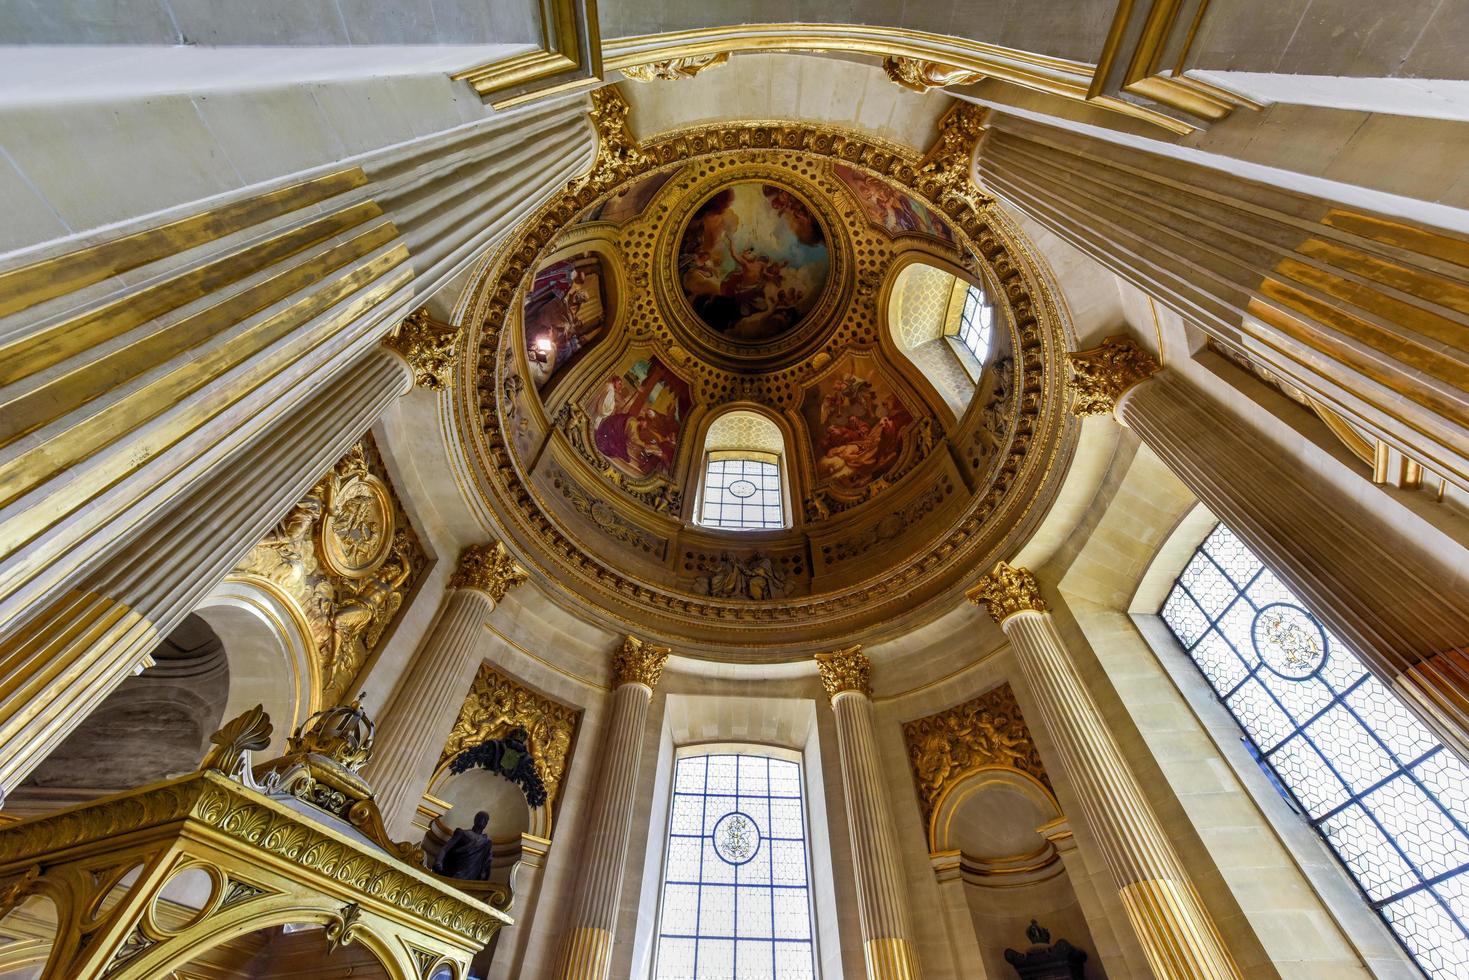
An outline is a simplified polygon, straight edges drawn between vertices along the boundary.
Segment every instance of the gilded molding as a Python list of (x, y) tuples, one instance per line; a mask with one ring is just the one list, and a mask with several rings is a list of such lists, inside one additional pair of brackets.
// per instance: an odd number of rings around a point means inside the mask
[(670, 59), (653, 62), (641, 65), (630, 65), (621, 69), (622, 73), (626, 78), (639, 82), (646, 83), (661, 80), (676, 80), (693, 77), (706, 70), (722, 66), (728, 62), (730, 56), (727, 51), (714, 54)]
[(881, 65), (891, 81), (902, 87), (918, 93), (925, 93), (933, 89), (956, 85), (972, 84), (985, 78), (983, 73), (936, 62), (904, 56), (886, 56)]
[(501, 674), (487, 664), (481, 664), (441, 754), (439, 764), (441, 768), (467, 749), (487, 741), (501, 738), (517, 727), (526, 729), (531, 756), (540, 774), (547, 793), (547, 805), (554, 809), (580, 712), (529, 690)]
[(1036, 578), (1029, 570), (1000, 561), (994, 567), (990, 573), (965, 594), (974, 605), (987, 605), (989, 613), (997, 624), (1001, 624), (1011, 616), (1025, 611), (1044, 612), (1049, 608), (1041, 596)]
[(448, 583), (449, 589), (475, 589), (488, 595), (498, 604), (511, 589), (527, 581), (529, 573), (515, 561), (502, 542), (495, 541), (487, 544), (470, 545), (462, 551), (456, 568)]
[(483, 100), (499, 110), (537, 99), (597, 84), (603, 72), (602, 45), (594, 0), (544, 0), (534, 6), (540, 17), (539, 44), (536, 48), (454, 73), (450, 79), (468, 81)]
[(426, 307), (419, 307), (402, 321), (396, 331), (383, 338), (384, 346), (402, 356), (413, 370), (415, 385), (434, 391), (444, 391), (450, 383), (453, 375), (453, 363), (462, 331), (459, 327), (432, 319)]
[(920, 180), (927, 194), (947, 207), (952, 199), (977, 210), (992, 204), (993, 199), (979, 190), (973, 179), (973, 161), (978, 143), (986, 128), (989, 109), (966, 102), (956, 100), (938, 121), (939, 136), (920, 162)]
[(668, 647), (658, 646), (628, 634), (612, 659), (613, 688), (630, 683), (637, 683), (654, 689), (660, 679), (670, 652)]
[[(903, 732), (926, 821), (930, 821), (936, 808), (948, 792), (964, 778), (983, 768), (1012, 769), (1033, 776), (1049, 788), (1050, 782), (1010, 685), (1004, 684), (965, 703), (903, 724)], [(935, 846), (930, 832), (930, 849)]]
[(822, 685), (827, 695), (831, 699), (844, 692), (855, 692), (867, 697), (871, 696), (871, 662), (861, 651), (860, 644), (839, 650), (814, 655)]
[(1121, 335), (1106, 338), (1098, 347), (1066, 354), (1071, 375), (1069, 384), (1075, 396), (1071, 408), (1074, 415), (1085, 416), (1111, 414), (1127, 391), (1159, 372), (1161, 368), (1156, 359), (1129, 337)]

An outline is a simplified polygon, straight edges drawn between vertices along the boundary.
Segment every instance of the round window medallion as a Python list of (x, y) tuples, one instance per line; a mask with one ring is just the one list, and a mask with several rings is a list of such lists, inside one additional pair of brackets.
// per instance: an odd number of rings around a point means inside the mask
[(742, 479), (729, 484), (728, 491), (735, 496), (742, 499), (750, 497), (756, 492), (757, 488), (751, 481)]
[(730, 864), (739, 865), (747, 863), (759, 851), (760, 833), (753, 819), (738, 811), (726, 815), (717, 822), (711, 835), (714, 850), (721, 859)]
[(1311, 614), (1299, 606), (1291, 603), (1273, 603), (1259, 610), (1252, 625), (1252, 639), (1265, 665), (1276, 674), (1291, 680), (1303, 680), (1315, 674), (1326, 657), (1326, 639), (1324, 630)]

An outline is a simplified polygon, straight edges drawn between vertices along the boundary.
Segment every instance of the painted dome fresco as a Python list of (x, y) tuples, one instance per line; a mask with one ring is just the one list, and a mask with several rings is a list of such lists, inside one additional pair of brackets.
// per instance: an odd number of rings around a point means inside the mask
[(475, 488), (566, 602), (667, 638), (698, 654), (727, 659), (783, 659), (868, 630), (909, 626), (1003, 548), (1025, 538), (1044, 509), (1068, 438), (1057, 359), (1065, 348), (1064, 319), (1018, 234), (988, 204), (951, 195), (917, 157), (876, 139), (814, 128), (740, 125), (631, 142), (612, 105), (598, 168), (542, 207), (483, 269), (469, 293), (465, 321), (477, 325), (462, 416)]

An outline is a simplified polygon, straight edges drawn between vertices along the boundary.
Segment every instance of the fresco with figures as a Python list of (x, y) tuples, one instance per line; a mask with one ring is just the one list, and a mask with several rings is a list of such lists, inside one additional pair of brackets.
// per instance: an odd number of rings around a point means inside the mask
[(703, 323), (726, 338), (757, 343), (777, 339), (792, 330), (815, 305), (827, 280), (830, 262), (826, 234), (809, 207), (790, 191), (771, 184), (744, 182), (720, 190), (698, 207), (685, 230), (679, 248), (678, 270), (683, 293)]
[(692, 405), (689, 385), (654, 357), (631, 355), (588, 396), (584, 406), (597, 450), (622, 472), (635, 478), (672, 475), (682, 425)]
[(817, 480), (847, 493), (862, 490), (888, 472), (901, 454), (905, 435), (916, 421), (894, 388), (869, 359), (847, 356), (840, 365), (805, 392), (802, 410), (812, 443)]
[(847, 186), (869, 220), (891, 236), (919, 235), (931, 238), (951, 246), (955, 244), (954, 234), (946, 222), (928, 206), (879, 178), (841, 164), (835, 164), (832, 171)]
[(675, 170), (648, 175), (618, 190), (602, 202), (592, 207), (581, 220), (582, 224), (602, 221), (620, 224), (639, 216), (657, 193), (679, 171)]
[(524, 313), (525, 343), (530, 377), (538, 390), (544, 389), (557, 373), (596, 343), (605, 334), (607, 313), (602, 256), (593, 252), (587, 252), (549, 264), (537, 272), (525, 302)]

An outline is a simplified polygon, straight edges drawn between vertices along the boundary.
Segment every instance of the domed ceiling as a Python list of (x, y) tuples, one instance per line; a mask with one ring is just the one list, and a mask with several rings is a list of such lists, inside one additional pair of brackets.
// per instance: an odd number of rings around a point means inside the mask
[[(534, 214), (479, 275), (463, 312), (473, 330), (461, 418), (474, 481), (526, 560), (567, 604), (621, 628), (665, 639), (685, 653), (748, 660), (794, 657), (831, 644), (872, 640), (929, 615), (999, 555), (1012, 551), (1045, 509), (1067, 430), (1059, 402), (1066, 327), (1030, 251), (1007, 221), (967, 185), (968, 159), (943, 160), (943, 146), (967, 120), (953, 113), (930, 160), (873, 138), (804, 125), (728, 125), (632, 141), (623, 121), (627, 106), (611, 89), (593, 99), (602, 142), (596, 169)], [(904, 351), (887, 320), (894, 281), (917, 261), (985, 288), (998, 311), (993, 347), (966, 409), (959, 415)], [(732, 410), (756, 413), (778, 427), (786, 456), (786, 527), (733, 531), (694, 523), (709, 426)]]

